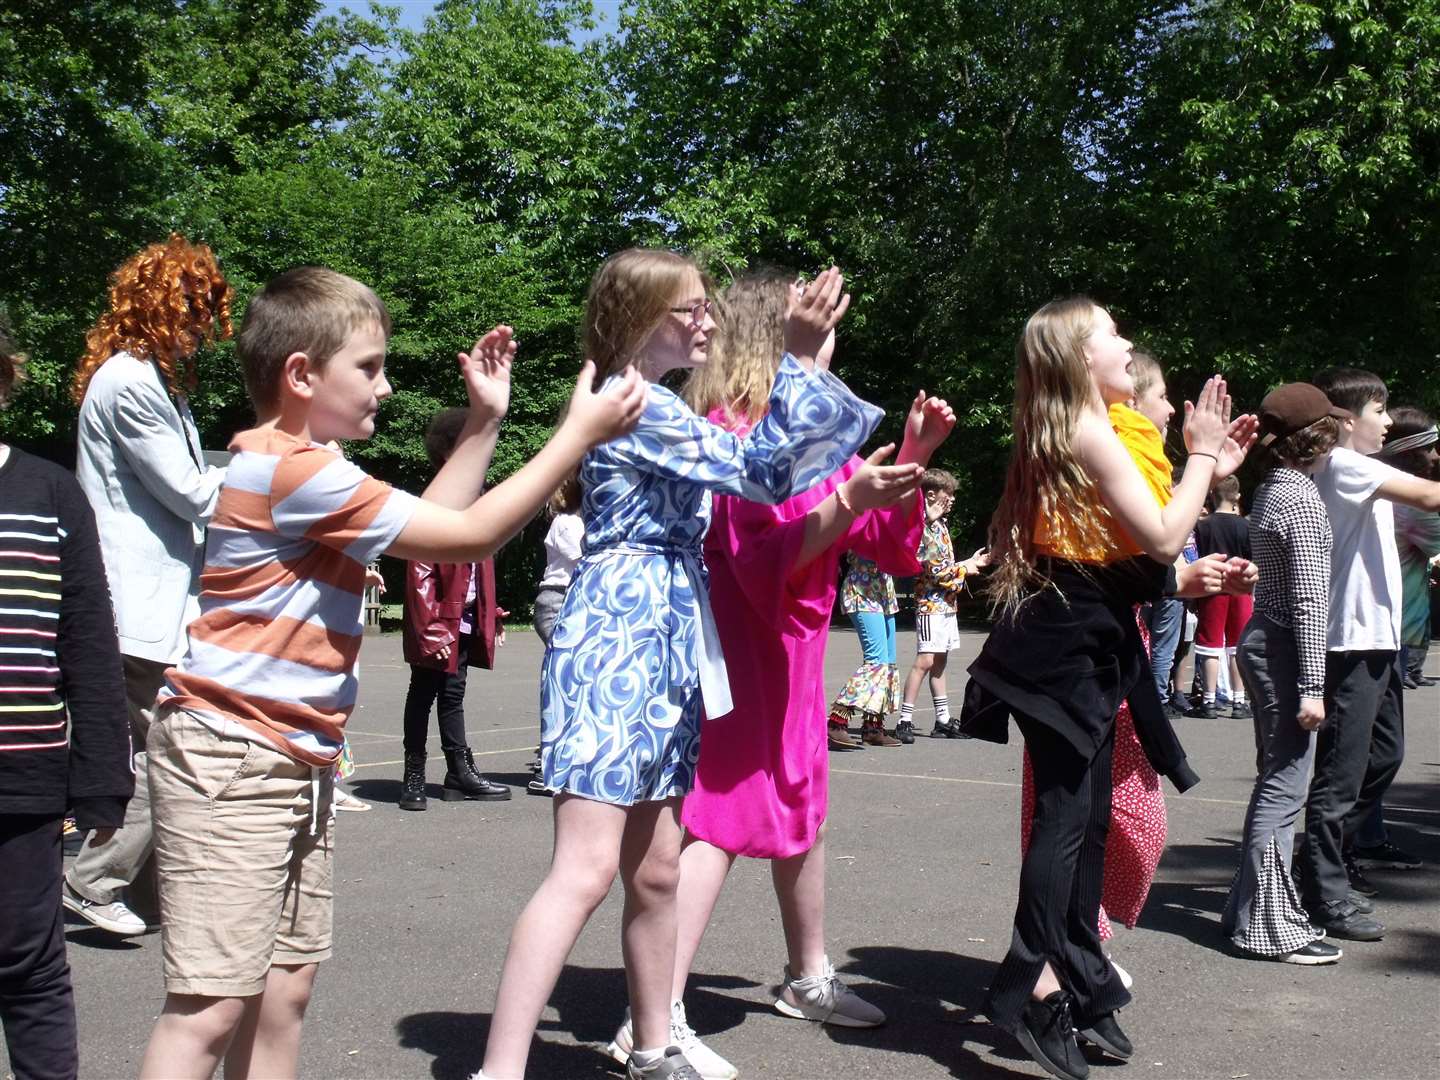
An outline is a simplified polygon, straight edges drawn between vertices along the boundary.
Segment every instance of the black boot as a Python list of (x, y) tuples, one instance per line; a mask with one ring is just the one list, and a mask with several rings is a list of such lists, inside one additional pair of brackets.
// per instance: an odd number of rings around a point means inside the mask
[(404, 769), (399, 806), (402, 810), (423, 811), (427, 809), (425, 772), (426, 756), (424, 752), (404, 754)]
[(472, 752), (468, 746), (458, 750), (444, 751), (448, 767), (443, 783), (442, 797), (446, 801), (458, 801), (464, 799), (491, 801), (502, 801), (511, 799), (511, 791), (507, 786), (488, 781), (476, 769)]

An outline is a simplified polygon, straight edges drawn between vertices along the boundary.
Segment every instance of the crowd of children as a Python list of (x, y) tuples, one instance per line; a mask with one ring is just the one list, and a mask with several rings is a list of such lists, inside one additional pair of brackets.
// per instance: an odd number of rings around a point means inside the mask
[[(79, 478), (2, 443), (0, 849), (13, 872), (0, 885), (0, 1012), (18, 1080), (79, 1075), (73, 1000), (61, 929), (62, 908), (117, 934), (161, 926), (165, 1001), (140, 1065), (142, 1077), (296, 1076), (304, 1013), (333, 940), (335, 783), (357, 694), (363, 591), (382, 552), (406, 560), (403, 810), (425, 810), (429, 714), (438, 704), (444, 799), (507, 800), (511, 790), (480, 775), (464, 729), (466, 671), (493, 666), (504, 631), (490, 555), (546, 506), (552, 514), (533, 617), (541, 640), (540, 745), (530, 791), (553, 797), (554, 858), (510, 934), (479, 1080), (518, 1080), (562, 965), (617, 875), (625, 888), (620, 940), (630, 1007), (608, 1049), (632, 1078), (730, 1080), (740, 1071), (695, 1036), (683, 997), (692, 962), (738, 856), (769, 860), (787, 951), (774, 1009), (794, 1018), (863, 1029), (887, 1018), (839, 979), (824, 944), (829, 752), (914, 743), (916, 697), (928, 681), (935, 738), (1007, 741), (1012, 717), (1024, 741), (1020, 883), (1010, 948), (991, 986), (985, 1012), (1055, 1077), (1085, 1080), (1081, 1040), (1120, 1060), (1135, 1052), (1117, 1017), (1134, 981), (1106, 952), (1112, 920), (1135, 926), (1165, 846), (1164, 777), (1182, 791), (1198, 782), (1172, 721), (1222, 715), (1253, 721), (1257, 774), (1221, 930), (1237, 956), (1317, 966), (1384, 934), (1367, 869), (1418, 864), (1386, 835), (1382, 800), (1404, 757), (1403, 689), (1423, 683), (1431, 568), (1440, 551), (1440, 438), (1428, 414), (1390, 405), (1376, 375), (1337, 367), (1270, 392), (1256, 415), (1236, 415), (1224, 378), (1212, 377), (1183, 415), (1184, 463), (1173, 468), (1164, 441), (1174, 413), (1160, 364), (1122, 337), (1110, 313), (1082, 296), (1045, 305), (1027, 321), (1016, 348), (1015, 444), (986, 548), (957, 561), (948, 524), (958, 481), (930, 463), (957, 421), (944, 399), (916, 393), (899, 443), (858, 456), (884, 417), (828, 370), (849, 297), (835, 267), (806, 282), (775, 273), (740, 277), (718, 296), (696, 262), (674, 251), (628, 249), (604, 261), (592, 278), (582, 327), (586, 360), (553, 439), (501, 485), (484, 483), (509, 402), (516, 341), (502, 324), (456, 356), (469, 407), (436, 414), (424, 441), (436, 475), (418, 499), (369, 476), (339, 453), (339, 441), (369, 438), (385, 398), (389, 310), (364, 283), (316, 266), (282, 272), (248, 300), (236, 351), (257, 422), (232, 438), (227, 468), (207, 465), (187, 402), (201, 344), (230, 334), (230, 288), (210, 250), (175, 236), (122, 265), (78, 371)], [(947, 681), (961, 592), (983, 575), (995, 618), (952, 718)], [(832, 700), (823, 679), (836, 594), (860, 641), (863, 662)], [(913, 579), (916, 657), (900, 685), (896, 578)], [(1196, 701), (1173, 702), (1187, 604), (1193, 607)], [(23, 376), (24, 356), (0, 338), (0, 406)], [(61, 820), (69, 812), (90, 837), (64, 875)], [(1263, 473), (1246, 517), (1237, 472), (1257, 444)], [(153, 857), (154, 910), (135, 909)], [(683, 394), (661, 380), (685, 371)]]

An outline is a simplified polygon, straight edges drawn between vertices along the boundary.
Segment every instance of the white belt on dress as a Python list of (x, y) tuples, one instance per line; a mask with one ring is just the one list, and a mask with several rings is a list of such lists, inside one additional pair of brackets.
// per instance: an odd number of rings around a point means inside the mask
[(699, 644), (697, 662), (701, 693), (707, 719), (720, 718), (734, 710), (728, 676), (718, 629), (711, 605), (698, 547), (693, 547), (659, 543), (619, 543), (585, 553), (587, 557), (600, 557), (613, 553), (625, 555), (657, 555), (681, 562), (692, 583), (700, 625)]

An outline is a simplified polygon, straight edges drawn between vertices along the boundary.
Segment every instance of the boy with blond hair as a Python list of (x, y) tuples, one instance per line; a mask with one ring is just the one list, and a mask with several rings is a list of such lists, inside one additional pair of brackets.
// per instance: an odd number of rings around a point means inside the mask
[(168, 674), (148, 746), (163, 920), (163, 964), (167, 997), (141, 1065), (142, 1078), (210, 1077), (223, 1058), (226, 1076), (297, 1076), (301, 1027), (319, 962), (331, 955), (333, 769), (356, 696), (365, 566), (384, 551), (403, 559), (454, 562), (484, 560), (528, 521), (588, 449), (633, 427), (644, 405), (645, 384), (632, 370), (601, 393), (592, 393), (593, 366), (583, 368), (565, 420), (550, 442), (508, 481), (479, 496), (509, 398), (514, 343), (510, 328), (498, 325), (458, 358), (469, 398), (470, 414), (449, 460), (419, 499), (370, 477), (325, 443), (370, 437), (378, 408), (391, 391), (383, 370), (391, 319), (379, 296), (358, 281), (322, 267), (300, 267), (274, 278), (250, 301), (237, 348), (258, 424), (232, 441), (233, 457), (208, 535), (199, 617), (190, 625), (187, 655)]

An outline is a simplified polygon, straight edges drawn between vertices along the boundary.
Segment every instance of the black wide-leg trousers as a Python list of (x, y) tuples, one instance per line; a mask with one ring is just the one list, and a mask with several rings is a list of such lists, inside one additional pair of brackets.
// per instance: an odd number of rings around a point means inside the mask
[(1102, 950), (1098, 926), (1112, 794), (1113, 720), (1094, 756), (1087, 760), (1059, 733), (1032, 718), (1016, 715), (1031, 760), (1035, 789), (1035, 806), (1030, 845), (1022, 863), (1012, 942), (991, 987), (986, 1012), (994, 1023), (1013, 1030), (1047, 960), (1051, 963), (1063, 987), (1073, 995), (1076, 1026), (1082, 1028), (1131, 1000)]

